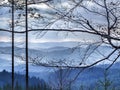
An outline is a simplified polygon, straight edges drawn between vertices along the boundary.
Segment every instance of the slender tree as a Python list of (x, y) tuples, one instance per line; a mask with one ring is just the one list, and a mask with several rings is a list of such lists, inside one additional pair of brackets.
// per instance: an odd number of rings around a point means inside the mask
[(28, 8), (27, 4), (28, 0), (25, 0), (25, 14), (26, 14), (25, 18), (25, 22), (26, 36), (26, 90), (30, 89), (29, 88), (29, 83), (28, 76), (29, 78), (28, 71), (29, 73), (28, 64)]
[(12, 0), (12, 90), (14, 90), (14, 0)]

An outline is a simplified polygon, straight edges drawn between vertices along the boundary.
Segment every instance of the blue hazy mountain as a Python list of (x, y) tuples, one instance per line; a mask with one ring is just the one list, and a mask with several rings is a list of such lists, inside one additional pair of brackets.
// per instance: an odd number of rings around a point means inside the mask
[[(41, 47), (43, 46), (39, 46), (42, 44), (36, 44), (35, 46), (33, 45), (34, 48), (29, 48), (29, 57), (35, 59), (33, 58), (38, 58), (37, 60), (43, 63), (48, 63), (52, 62), (52, 63), (56, 62), (61, 62), (63, 61), (69, 65), (79, 65), (80, 61), (84, 58), (85, 59), (90, 55), (91, 62), (87, 62), (91, 64), (93, 60), (100, 58), (102, 58), (102, 55), (98, 53), (102, 52), (106, 52), (105, 55), (111, 51), (112, 49), (111, 47), (107, 46), (100, 46), (98, 49), (96, 45), (87, 46), (79, 47), (75, 47), (59, 46), (55, 46), (51, 47), (49, 46), (46, 48)], [(97, 66), (87, 69), (81, 73), (80, 74), (78, 78), (74, 81), (72, 85), (73, 85), (72, 88), (81, 87), (79, 86), (83, 85), (87, 87), (91, 86), (91, 88), (95, 86), (100, 80), (104, 81), (104, 75), (105, 67), (109, 66), (109, 64), (107, 63), (105, 64), (101, 64)], [(52, 85), (56, 85), (55, 86), (59, 85), (58, 81), (60, 76), (59, 77), (60, 70), (55, 68), (45, 67), (29, 63), (29, 73), (30, 77), (34, 77), (32, 76), (38, 77), (42, 79), (46, 82), (49, 83), (51, 82), (51, 86)], [(0, 50), (0, 63), (1, 67), (0, 70), (7, 69), (5, 70), (11, 71), (11, 47), (8, 43), (4, 46), (3, 47), (1, 43)], [(17, 74), (18, 72), (22, 74), (25, 72), (25, 61), (21, 59), (22, 58), (18, 56), (20, 56), (24, 57), (25, 55), (25, 51), (24, 47), (17, 47), (16, 45), (15, 50), (15, 70)], [(108, 76), (109, 80), (113, 81), (113, 85), (117, 87), (118, 87), (120, 80), (119, 82), (120, 72), (119, 74), (120, 69), (119, 62), (116, 62), (110, 70), (109, 69)], [(80, 68), (78, 69), (72, 69), (68, 70), (66, 69), (62, 69), (63, 76), (65, 80), (62, 81), (64, 81), (64, 85), (68, 85), (66, 84), (77, 75), (82, 69)], [(95, 51), (93, 52), (95, 53), (91, 54), (93, 51), (91, 51), (97, 48), (100, 52)], [(60, 65), (60, 63), (55, 63), (58, 64)], [(89, 82), (89, 84), (85, 85)], [(74, 89), (72, 90), (76, 90), (78, 89)], [(87, 55), (86, 56), (86, 57), (83, 56)], [(48, 44), (47, 42), (46, 45)], [(30, 58), (29, 61), (31, 60)], [(65, 73), (68, 72), (67, 74)], [(116, 80), (117, 79), (119, 80)]]
[[(120, 79), (119, 78), (120, 78), (120, 72), (119, 72), (120, 71), (120, 68), (114, 68), (114, 66), (112, 68), (107, 71), (105, 71), (105, 68), (103, 68), (103, 66), (99, 66), (99, 67), (91, 67), (91, 68), (87, 68), (87, 69), (85, 69), (84, 71), (82, 71), (83, 70), (83, 68), (76, 69), (74, 68), (74, 69), (63, 69), (61, 70), (61, 69), (59, 69), (57, 71), (50, 74), (49, 76), (51, 77), (49, 77), (50, 78), (50, 80), (54, 80), (54, 82), (52, 82), (53, 85), (56, 85), (57, 87), (60, 84), (60, 77), (62, 77), (62, 82), (65, 88), (66, 86), (69, 86), (69, 83), (70, 81), (74, 81), (72, 82), (72, 86), (71, 86), (72, 90), (79, 90), (80, 86), (83, 86), (84, 87), (84, 90), (88, 90), (88, 87), (90, 90), (94, 90), (95, 88), (97, 88), (97, 84), (99, 88), (103, 88), (104, 86), (101, 83), (105, 83), (105, 82), (111, 83), (110, 86), (108, 86), (110, 90), (112, 90), (110, 88), (116, 87), (116, 90), (120, 90), (118, 89), (119, 88), (119, 82), (120, 82)], [(79, 74), (79, 76), (76, 78), (76, 80), (73, 79)], [(107, 81), (105, 81), (105, 77)], [(97, 89), (97, 90), (101, 90), (101, 89)], [(118, 63), (116, 63), (117, 65)], [(61, 72), (63, 73), (61, 74)], [(104, 90), (104, 89), (102, 89), (102, 90)], [(85, 88), (87, 88), (85, 89)], [(105, 66), (106, 66), (106, 65)], [(82, 72), (81, 72), (82, 71)], [(81, 72), (81, 73), (80, 73)]]

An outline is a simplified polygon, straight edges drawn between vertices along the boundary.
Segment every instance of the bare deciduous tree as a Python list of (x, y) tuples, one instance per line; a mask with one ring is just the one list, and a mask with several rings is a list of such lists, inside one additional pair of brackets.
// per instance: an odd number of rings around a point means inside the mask
[[(28, 31), (22, 30), (25, 26), (24, 23), (24, 17), (26, 16), (24, 11), (24, 7), (22, 7), (23, 9), (18, 8), (16, 11), (19, 10), (22, 12), (16, 14), (17, 16), (16, 15), (15, 27), (18, 29), (14, 31), (14, 33), (19, 33), (23, 34), (27, 32), (37, 32), (37, 36), (39, 36), (43, 37), (46, 33), (51, 32), (66, 32), (65, 36), (67, 37), (68, 36), (69, 38), (69, 33), (76, 35), (76, 34), (80, 35), (78, 36), (83, 35), (79, 33), (88, 33), (85, 35), (93, 35), (94, 38), (99, 37), (99, 42), (92, 41), (91, 43), (96, 45), (96, 47), (94, 48), (90, 48), (89, 44), (85, 52), (84, 57), (79, 60), (79, 64), (77, 65), (68, 64), (64, 61), (62, 64), (53, 62), (53, 61), (48, 63), (48, 62), (45, 63), (41, 62), (43, 58), (38, 61), (38, 59), (33, 60), (33, 57), (28, 57), (29, 59), (32, 58), (31, 62), (35, 64), (41, 66), (49, 67), (76, 68), (88, 68), (96, 65), (107, 60), (111, 62), (111, 64), (106, 68), (108, 69), (117, 61), (120, 56), (120, 50), (119, 52), (120, 46), (120, 30), (119, 32), (120, 26), (120, 1), (118, 0), (70, 0), (66, 1), (58, 0), (43, 0), (39, 2), (36, 3), (44, 6), (44, 8), (41, 8), (37, 9), (30, 5), (35, 4), (36, 4), (35, 0), (32, 1), (29, 1), (28, 6), (28, 12), (25, 13), (28, 14), (29, 19), (27, 23), (28, 23)], [(93, 62), (89, 64), (85, 63), (88, 62), (90, 57), (95, 53), (96, 53), (96, 50), (101, 56), (102, 54), (102, 57), (98, 59), (93, 61)], [(104, 55), (104, 52), (100, 51), (98, 48), (103, 45), (107, 45), (111, 47), (111, 49), (109, 53)], [(12, 30), (2, 29), (1, 27), (0, 31), (13, 32)], [(76, 77), (81, 73), (78, 73), (75, 78), (76, 80)], [(73, 51), (77, 48), (76, 47), (72, 49), (74, 50)], [(23, 2), (23, 6), (25, 6), (24, 4)], [(76, 46), (79, 47), (80, 45)], [(62, 88), (62, 83), (61, 86)]]

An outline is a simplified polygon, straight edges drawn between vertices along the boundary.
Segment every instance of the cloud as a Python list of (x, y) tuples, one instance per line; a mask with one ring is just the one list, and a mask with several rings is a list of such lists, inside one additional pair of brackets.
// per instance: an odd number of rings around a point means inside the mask
[[(29, 33), (28, 38), (29, 38), (29, 42), (32, 43), (37, 43), (52, 42), (68, 42), (72, 41), (77, 42), (93, 42), (100, 41), (100, 37), (98, 36), (85, 33), (75, 33), (61, 32), (49, 32), (45, 33), (41, 38), (41, 36), (38, 32), (37, 34), (33, 33)], [(10, 33), (8, 34), (9, 33), (4, 33), (3, 31), (3, 35), (1, 32), (0, 41), (5, 42), (11, 42), (11, 38), (12, 38)], [(21, 35), (19, 34), (15, 34), (15, 42), (25, 42), (25, 34)]]
[(5, 36), (0, 36), (0, 41), (3, 42), (11, 42), (10, 38)]

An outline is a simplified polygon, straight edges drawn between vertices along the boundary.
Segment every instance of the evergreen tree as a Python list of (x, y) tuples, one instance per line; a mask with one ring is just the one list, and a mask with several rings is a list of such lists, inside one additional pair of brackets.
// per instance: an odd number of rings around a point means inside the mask
[(18, 81), (17, 81), (15, 86), (15, 90), (22, 90), (22, 86), (19, 85)]

